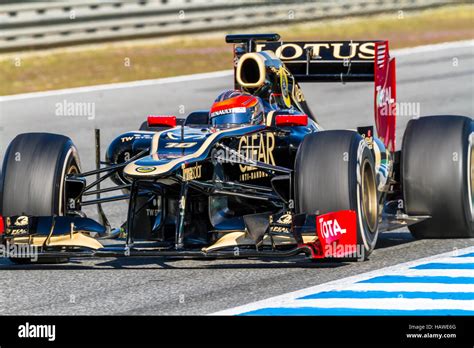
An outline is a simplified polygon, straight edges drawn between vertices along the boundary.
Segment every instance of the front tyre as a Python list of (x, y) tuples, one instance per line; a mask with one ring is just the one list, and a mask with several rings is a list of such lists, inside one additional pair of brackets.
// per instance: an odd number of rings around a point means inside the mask
[(70, 138), (60, 135), (45, 133), (28, 133), (17, 135), (10, 144), (6, 152), (3, 164), (2, 197), (1, 214), (5, 216), (25, 215), (38, 216), (64, 215), (66, 211), (65, 192), (65, 179), (68, 174), (78, 173), (80, 164), (77, 151)]
[[(10, 144), (4, 158), (1, 184), (3, 193), (1, 199), (0, 214), (4, 216), (16, 216), (21, 215), (40, 216), (65, 215), (67, 208), (65, 190), (65, 181), (67, 174), (80, 173), (80, 163), (77, 151), (70, 138), (60, 135), (45, 133), (27, 133), (16, 136)], [(27, 261), (18, 259), (11, 259), (16, 263), (27, 263)], [(64, 259), (51, 260), (51, 259), (40, 261), (64, 261)]]
[(367, 144), (357, 132), (343, 130), (332, 130), (313, 133), (306, 136), (298, 149), (295, 166), (296, 184), (295, 182), (296, 207), (298, 212), (310, 214), (322, 214), (344, 210), (354, 210), (357, 214), (357, 243), (364, 252), (363, 258), (367, 257), (374, 249), (378, 235), (378, 223), (379, 219), (374, 156)]

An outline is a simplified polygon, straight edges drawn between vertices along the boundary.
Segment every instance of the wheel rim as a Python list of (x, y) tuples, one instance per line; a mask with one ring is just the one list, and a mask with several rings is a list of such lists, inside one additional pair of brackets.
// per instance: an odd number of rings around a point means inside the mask
[(73, 166), (69, 167), (66, 174), (68, 175), (73, 174), (78, 174), (79, 172), (79, 170), (76, 165), (71, 165)]
[(376, 229), (378, 216), (377, 211), (377, 196), (375, 176), (371, 166), (370, 162), (366, 159), (363, 164), (362, 169), (362, 210), (364, 218), (367, 224), (368, 228), (371, 233), (374, 233)]

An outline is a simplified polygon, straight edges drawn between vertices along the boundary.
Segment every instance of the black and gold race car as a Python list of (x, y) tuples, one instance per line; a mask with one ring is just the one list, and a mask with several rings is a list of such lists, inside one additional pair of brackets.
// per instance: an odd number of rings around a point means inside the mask
[[(277, 34), (260, 35), (227, 35), (226, 42), (234, 44), (235, 77), (233, 89), (220, 93), (209, 110), (193, 112), (183, 120), (170, 115), (150, 115), (139, 130), (121, 134), (107, 148), (105, 161), (100, 161), (100, 132), (96, 130), (96, 170), (82, 171), (77, 150), (69, 137), (47, 133), (19, 134), (8, 147), (3, 164), (0, 237), (9, 250), (27, 250), (10, 256), (15, 262), (62, 260), (75, 257), (161, 256), (206, 258), (287, 257), (302, 253), (312, 258), (365, 259), (375, 247), (378, 233), (405, 226), (418, 238), (445, 238), (474, 237), (473, 188), (473, 163), (474, 121), (468, 116), (433, 116), (414, 119), (408, 123), (400, 151), (396, 151), (395, 137), (396, 121), (395, 60), (389, 57), (388, 41), (302, 42), (282, 42)], [(299, 82), (374, 82), (375, 125), (362, 125), (356, 130), (324, 130), (309, 109)], [(102, 209), (103, 203), (126, 199), (129, 206), (122, 226), (111, 227)], [(81, 208), (90, 205), (98, 206), (98, 222), (87, 217)], [(101, 189), (101, 183), (108, 178), (115, 184)]]

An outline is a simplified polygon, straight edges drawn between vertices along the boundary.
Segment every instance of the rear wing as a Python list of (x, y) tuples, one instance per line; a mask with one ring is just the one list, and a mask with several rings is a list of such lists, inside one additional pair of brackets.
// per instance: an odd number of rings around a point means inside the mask
[(225, 38), (228, 43), (234, 43), (234, 53), (236, 61), (244, 54), (249, 52), (272, 51), (285, 65), (288, 70), (294, 77), (297, 82), (374, 82), (374, 106), (375, 122), (378, 136), (390, 151), (395, 151), (396, 106), (395, 58), (390, 58), (388, 41), (379, 40), (365, 41), (328, 41), (290, 42), (278, 41), (280, 38), (278, 34), (267, 34), (247, 35), (229, 35)]
[(299, 82), (369, 82), (374, 80), (374, 70), (375, 42), (371, 41), (346, 41), (342, 42), (273, 42), (257, 43), (256, 47), (256, 51), (271, 51), (284, 62), (287, 68)]

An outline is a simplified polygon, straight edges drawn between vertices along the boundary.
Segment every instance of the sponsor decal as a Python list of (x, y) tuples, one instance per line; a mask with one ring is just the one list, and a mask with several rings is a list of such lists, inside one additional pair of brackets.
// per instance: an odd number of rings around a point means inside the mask
[(200, 139), (204, 137), (204, 135), (194, 134), (189, 134), (191, 135), (184, 134), (183, 138), (181, 135), (182, 134), (176, 134), (172, 132), (168, 132), (170, 133), (167, 133), (167, 137), (172, 140), (179, 140)]
[[(277, 219), (276, 224), (288, 225), (286, 226), (271, 226), (270, 229), (271, 232), (280, 233), (289, 233), (291, 228), (292, 218), (292, 217), (291, 213), (286, 213), (282, 215)], [(272, 224), (273, 220), (272, 216), (270, 216), (270, 224)]]
[[(275, 165), (275, 161), (273, 153), (275, 146), (275, 137), (273, 133), (267, 133), (260, 133), (241, 137), (238, 146), (238, 152), (251, 160), (259, 161), (271, 165)], [(268, 176), (266, 172), (258, 171), (256, 167), (244, 164), (240, 164), (239, 166), (241, 173), (240, 180), (245, 181), (257, 179)]]
[(402, 116), (406, 116), (414, 118), (419, 118), (421, 114), (421, 104), (416, 102), (395, 102), (395, 98), (393, 98), (391, 86), (383, 88), (382, 86), (376, 86), (376, 101), (380, 116), (390, 116), (395, 117), (395, 115)]
[(282, 43), (265, 43), (257, 45), (257, 51), (269, 50), (274, 51), (275, 55), (283, 61), (290, 60), (306, 60), (306, 52), (311, 52), (311, 59), (318, 59), (338, 59), (342, 60), (347, 59), (373, 60), (375, 56), (375, 42), (349, 42), (313, 42)]
[(11, 218), (7, 217), (6, 220), (6, 225), (5, 234), (11, 236), (18, 236), (28, 234), (29, 230), (29, 217), (27, 216), (16, 216), (18, 217), (13, 217)]
[(13, 227), (9, 229), (7, 229), (6, 234), (10, 236), (17, 236), (26, 235), (29, 233), (29, 229), (27, 228), (17, 228)]
[(372, 150), (373, 148), (373, 126), (369, 126), (367, 127), (358, 127), (357, 129), (359, 133), (366, 142), (368, 147)]
[(17, 217), (13, 225), (16, 226), (27, 226), (29, 221), (29, 220), (28, 216), (21, 216)]
[(182, 149), (186, 148), (190, 148), (196, 145), (198, 143), (196, 142), (182, 142), (178, 143), (170, 142), (165, 145), (165, 148), (178, 148)]
[(323, 218), (319, 218), (319, 227), (322, 234), (326, 240), (327, 241), (331, 243), (332, 242), (339, 239), (342, 235), (346, 233), (348, 231), (344, 228), (341, 228), (339, 223), (337, 219), (330, 219), (326, 220)]
[(202, 174), (202, 165), (195, 165), (197, 166), (185, 168), (184, 165), (182, 169), (183, 171), (183, 180), (186, 181), (195, 180), (201, 178)]
[(156, 170), (156, 167), (138, 167), (134, 170), (136, 170), (136, 172), (143, 173), (150, 173)]
[(244, 173), (240, 175), (240, 181), (249, 181), (263, 178), (268, 177), (268, 174), (263, 171), (259, 170), (257, 171), (250, 172), (248, 173)]
[(305, 99), (300, 87), (299, 86), (296, 82), (293, 86), (293, 91), (292, 89), (293, 94), (293, 98), (298, 102), (302, 102), (306, 100)]
[(136, 134), (129, 136), (125, 136), (120, 138), (122, 143), (132, 141), (135, 139), (151, 139), (153, 136), (149, 134)]
[(392, 90), (390, 86), (388, 87), (383, 88), (382, 86), (377, 86), (376, 89), (376, 93), (377, 93), (376, 97), (377, 107), (380, 108), (380, 115), (385, 116), (392, 115), (396, 114), (392, 111), (392, 106), (391, 106), (395, 101), (393, 97), (392, 99)]
[(346, 257), (356, 255), (357, 249), (357, 216), (355, 211), (349, 210), (345, 210), (316, 216), (316, 226), (318, 238), (324, 251), (324, 257)]
[(288, 78), (288, 76), (285, 68), (281, 67), (278, 73), (280, 77), (280, 82), (282, 97), (284, 102), (287, 107), (291, 107), (291, 101), (289, 93)]
[(210, 114), (211, 117), (219, 116), (228, 114), (237, 113), (244, 113), (246, 112), (246, 108), (244, 107), (233, 107), (235, 108), (231, 108), (215, 111)]
[(132, 141), (134, 138), (134, 136), (129, 136), (127, 137), (122, 137), (121, 140), (122, 143)]

